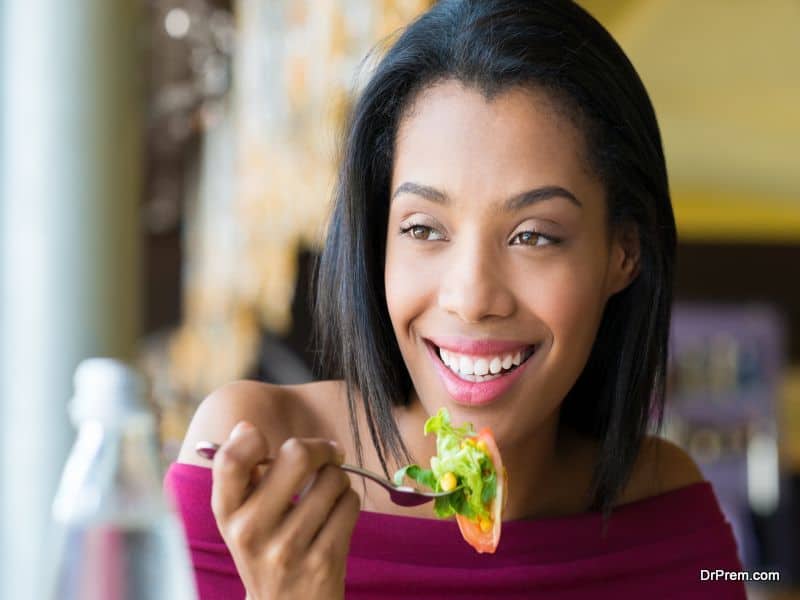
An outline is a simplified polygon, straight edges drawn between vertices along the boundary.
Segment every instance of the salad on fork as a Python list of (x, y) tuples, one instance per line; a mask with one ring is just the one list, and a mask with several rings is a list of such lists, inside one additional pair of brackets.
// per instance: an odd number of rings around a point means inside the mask
[(437, 492), (446, 492), (462, 486), (451, 494), (437, 498), (434, 503), (434, 511), (437, 517), (446, 518), (455, 515), (462, 536), (478, 553), (494, 553), (499, 543), (502, 524), (502, 517), (507, 499), (507, 475), (491, 430), (487, 427), (476, 433), (473, 424), (468, 422), (458, 428), (451, 425), (449, 413), (444, 407), (424, 423), (424, 434), (436, 433), (437, 455), (430, 459), (430, 470), (415, 464), (408, 465), (396, 471), (393, 478), (396, 485), (402, 485), (404, 478), (407, 477)]

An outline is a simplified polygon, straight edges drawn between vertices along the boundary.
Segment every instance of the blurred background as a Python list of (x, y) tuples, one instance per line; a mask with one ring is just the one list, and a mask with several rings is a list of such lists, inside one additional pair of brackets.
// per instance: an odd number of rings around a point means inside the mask
[[(159, 418), (164, 465), (173, 460), (195, 406), (214, 388), (232, 379), (251, 378), (278, 383), (299, 383), (313, 379), (308, 289), (311, 261), (319, 253), (334, 174), (338, 131), (351, 102), (385, 43), (433, 0), (86, 0), (76, 3), (41, 0), (6, 0), (0, 7), (0, 388), (0, 598), (24, 597), (34, 579), (55, 486), (74, 435), (66, 413), (74, 369), (85, 356), (117, 356), (136, 364), (151, 378), (151, 400)], [(781, 585), (750, 586), (752, 598), (800, 598), (800, 534), (800, 44), (800, 4), (795, 0), (587, 0), (580, 2), (608, 28), (630, 56), (650, 92), (661, 125), (680, 236), (668, 414), (664, 433), (691, 453), (713, 485), (736, 534), (747, 570), (779, 570)]]

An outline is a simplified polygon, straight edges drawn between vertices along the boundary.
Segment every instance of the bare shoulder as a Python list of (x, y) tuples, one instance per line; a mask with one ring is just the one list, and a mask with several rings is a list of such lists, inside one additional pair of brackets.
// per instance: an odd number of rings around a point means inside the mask
[(327, 413), (319, 408), (324, 402), (313, 400), (327, 396), (333, 387), (330, 382), (317, 382), (292, 386), (283, 386), (248, 380), (239, 380), (223, 385), (207, 396), (198, 407), (190, 423), (179, 454), (178, 462), (208, 466), (208, 461), (195, 455), (194, 448), (198, 441), (222, 442), (239, 421), (247, 420), (260, 429), (272, 448), (277, 448), (289, 437), (326, 437), (331, 439), (331, 426), (327, 421)]
[(700, 470), (688, 453), (675, 443), (657, 436), (647, 436), (643, 441), (628, 483), (617, 504), (623, 504), (670, 492), (705, 480)]

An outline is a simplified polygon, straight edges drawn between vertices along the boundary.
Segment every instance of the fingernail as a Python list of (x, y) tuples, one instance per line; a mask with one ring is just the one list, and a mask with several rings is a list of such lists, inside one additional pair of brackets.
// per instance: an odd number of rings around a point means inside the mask
[(246, 421), (239, 421), (236, 425), (230, 432), (229, 439), (234, 439), (249, 430), (253, 429), (253, 425)]

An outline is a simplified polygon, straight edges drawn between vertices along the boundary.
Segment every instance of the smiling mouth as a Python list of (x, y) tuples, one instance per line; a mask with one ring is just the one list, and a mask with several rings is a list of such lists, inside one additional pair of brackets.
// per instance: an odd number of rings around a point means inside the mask
[(510, 352), (499, 353), (495, 355), (477, 356), (461, 354), (439, 347), (429, 342), (440, 362), (461, 380), (477, 383), (489, 381), (500, 378), (512, 372), (525, 363), (535, 353), (537, 346), (533, 345)]

